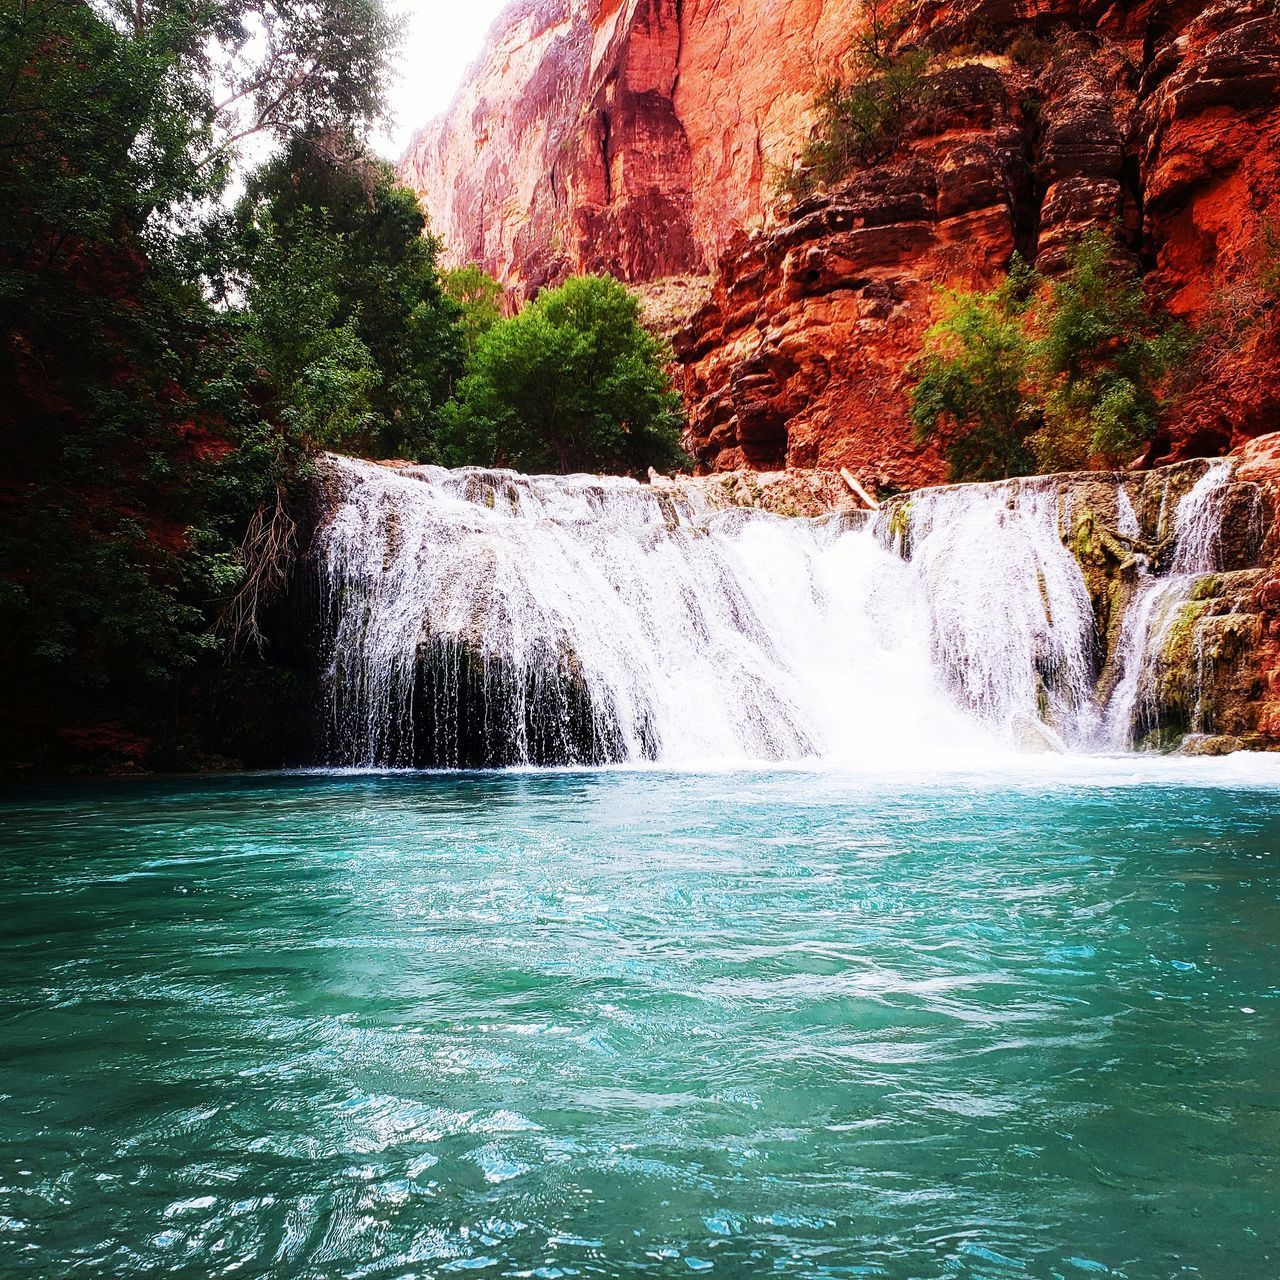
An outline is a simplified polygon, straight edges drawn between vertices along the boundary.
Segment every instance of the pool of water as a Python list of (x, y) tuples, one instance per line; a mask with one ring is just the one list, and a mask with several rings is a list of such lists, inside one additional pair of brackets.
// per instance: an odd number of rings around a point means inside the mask
[(128, 782), (7, 793), (0, 809), (0, 1275), (249, 1277), (610, 1276), (1275, 1277), (1280, 1268), (1280, 763), (1144, 763), (1006, 774), (878, 777), (834, 772), (632, 772), (272, 777)]

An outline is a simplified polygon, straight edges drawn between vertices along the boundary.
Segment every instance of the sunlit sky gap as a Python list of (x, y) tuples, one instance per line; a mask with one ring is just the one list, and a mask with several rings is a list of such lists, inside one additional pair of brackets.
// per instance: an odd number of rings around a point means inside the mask
[[(404, 19), (404, 33), (388, 92), (391, 119), (370, 139), (375, 149), (390, 160), (398, 160), (414, 131), (448, 106), (468, 67), (480, 53), (490, 25), (511, 0), (389, 0), (393, 11)], [(251, 137), (240, 149), (241, 166), (250, 167), (264, 159), (271, 149), (269, 140)], [(110, 0), (88, 0), (103, 18), (125, 29), (128, 25), (128, 11)], [(250, 60), (262, 51), (254, 41), (241, 53)], [(232, 187), (239, 191), (238, 179)]]
[(399, 158), (413, 131), (448, 106), (468, 66), (480, 52), (486, 32), (508, 0), (411, 0), (399, 7), (406, 20), (405, 38), (399, 59), (399, 78), (392, 84), (390, 96), (394, 117), (389, 127), (374, 140), (378, 150), (392, 160)]

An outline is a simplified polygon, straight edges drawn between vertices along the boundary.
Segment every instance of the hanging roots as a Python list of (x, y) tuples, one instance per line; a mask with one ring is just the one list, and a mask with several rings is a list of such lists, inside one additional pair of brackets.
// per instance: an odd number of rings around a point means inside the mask
[(273, 497), (260, 504), (251, 518), (239, 553), (245, 575), (218, 620), (217, 629), (226, 639), (232, 652), (242, 652), (252, 644), (260, 653), (266, 645), (260, 625), (264, 611), (280, 597), (290, 578), (296, 556), (297, 525), (289, 512), (288, 495), (284, 486), (277, 484)]

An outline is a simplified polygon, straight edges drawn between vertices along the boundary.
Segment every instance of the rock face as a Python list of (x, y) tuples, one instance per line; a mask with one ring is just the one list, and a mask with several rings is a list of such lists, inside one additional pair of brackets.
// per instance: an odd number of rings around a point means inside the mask
[(573, 271), (604, 269), (631, 280), (696, 271), (704, 265), (705, 249), (694, 239), (692, 151), (671, 99), (679, 75), (680, 0), (516, 0), (498, 20), (488, 47), (447, 114), (414, 137), (400, 170), (420, 191), (453, 261), (478, 261), (525, 295)]
[(572, 271), (600, 269), (637, 282), (707, 271), (737, 230), (761, 224), (771, 195), (768, 164), (787, 161), (808, 122), (808, 104), (820, 79), (837, 72), (852, 47), (851, 0), (516, 0), (503, 12), (450, 109), (415, 135), (399, 167), (404, 178), (420, 192), (453, 262), (478, 261), (523, 295)]
[(1026, 153), (1024, 113), (999, 72), (976, 61), (933, 77), (934, 107), (908, 152), (792, 209), (783, 223), (767, 232), (740, 236), (723, 258), (711, 298), (675, 341), (690, 410), (692, 451), (709, 469), (849, 466), (871, 485), (900, 487), (941, 481), (945, 473), (936, 449), (914, 445), (905, 422), (905, 376), (931, 312), (933, 288), (940, 284), (984, 286), (996, 278), (1028, 231), (1031, 175)]
[[(1279, 20), (1250, 5), (1118, 7), (1087, 35), (1088, 5), (1023, 8), (1021, 21), (1071, 23), (1030, 57), (958, 55), (931, 75), (937, 107), (917, 121), (895, 156), (835, 189), (787, 211), (778, 225), (741, 239), (722, 259), (712, 297), (676, 339), (691, 418), (690, 449), (704, 468), (849, 465), (867, 482), (900, 486), (937, 480), (943, 468), (935, 451), (914, 445), (906, 423), (906, 368), (933, 316), (933, 286), (986, 287), (1000, 277), (1014, 248), (1052, 274), (1071, 240), (1087, 229), (1115, 227), (1154, 265), (1154, 285), (1183, 316), (1202, 321), (1257, 274), (1269, 203), (1280, 193)], [(1249, 324), (1176, 407), (1155, 453), (1174, 458), (1222, 452), (1280, 423), (1280, 343), (1274, 307), (1254, 299)], [(1017, 27), (995, 4), (920, 10), (913, 38), (948, 45), (979, 25)]]
[[(1072, 238), (1090, 227), (1117, 227), (1179, 313), (1202, 319), (1258, 273), (1269, 208), (1280, 200), (1280, 18), (1271, 0), (1153, 0), (1109, 6), (1090, 0), (916, 0), (903, 6), (899, 43), (931, 50), (929, 108), (916, 114), (893, 153), (834, 188), (790, 208), (778, 203), (771, 164), (788, 165), (812, 126), (811, 100), (823, 80), (850, 67), (864, 21), (860, 0), (517, 0), (502, 17), (449, 112), (414, 137), (401, 172), (422, 194), (453, 261), (479, 261), (522, 296), (578, 270), (606, 270), (635, 283), (712, 276), (711, 296), (675, 335), (690, 418), (689, 447), (701, 469), (850, 466), (868, 483), (902, 487), (941, 479), (939, 454), (914, 444), (906, 420), (904, 371), (933, 315), (935, 285), (987, 286), (1001, 274), (1015, 248), (1051, 273)], [(1253, 300), (1250, 325), (1173, 414), (1157, 451), (1173, 458), (1226, 450), (1275, 427), (1280, 405), (1280, 337), (1273, 303)]]
[[(1214, 505), (1210, 539), (1215, 566), (1165, 597), (1150, 629), (1142, 746), (1177, 747), (1192, 754), (1219, 754), (1240, 749), (1280, 750), (1280, 435), (1272, 434), (1247, 443), (1232, 455), (1229, 480)], [(1082, 504), (1074, 519), (1072, 544), (1093, 590), (1104, 654), (1111, 664), (1124, 638), (1117, 606), (1134, 607), (1138, 590), (1132, 558), (1109, 551), (1098, 534), (1105, 524)], [(1156, 469), (1142, 477), (1138, 513), (1140, 534), (1158, 547), (1170, 509), (1203, 472), (1204, 462), (1189, 462)], [(1178, 563), (1161, 567), (1177, 573)]]
[[(1280, 509), (1280, 435), (1271, 434), (1249, 442), (1239, 450), (1235, 478), (1240, 482), (1257, 486), (1270, 519), (1265, 528), (1259, 561), (1265, 566), (1243, 598), (1244, 626), (1229, 625), (1229, 639), (1237, 656), (1237, 671), (1243, 669), (1224, 708), (1228, 718), (1228, 728), (1242, 734), (1257, 734), (1255, 744), (1274, 749), (1280, 748), (1280, 522), (1275, 518)], [(1216, 670), (1221, 671), (1226, 667), (1219, 652)]]
[(867, 507), (852, 491), (838, 472), (792, 468), (775, 472), (745, 470), (700, 476), (679, 475), (671, 479), (651, 475), (651, 483), (657, 487), (666, 488), (711, 510), (726, 510), (736, 507), (747, 507), (789, 517), (816, 517), (834, 515), (864, 519), (870, 514)]

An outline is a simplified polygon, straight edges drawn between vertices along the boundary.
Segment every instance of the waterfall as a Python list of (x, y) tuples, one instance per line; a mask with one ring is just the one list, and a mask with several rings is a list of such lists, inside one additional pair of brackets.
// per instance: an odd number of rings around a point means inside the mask
[[(1162, 492), (1156, 534), (1172, 539), (1172, 559), (1168, 574), (1159, 575), (1146, 554), (1137, 555), (1138, 579), (1124, 616), (1113, 662), (1119, 674), (1105, 712), (1100, 738), (1103, 745), (1111, 749), (1128, 749), (1136, 737), (1155, 726), (1152, 692), (1156, 667), (1200, 576), (1219, 569), (1223, 510), (1231, 473), (1231, 460), (1211, 459), (1200, 478), (1177, 503), (1168, 529), (1168, 485)], [(1134, 509), (1126, 490), (1122, 489), (1122, 517)], [(1190, 727), (1193, 732), (1200, 731), (1198, 698)], [(1132, 520), (1132, 537), (1138, 534), (1136, 515)]]
[(397, 470), (335, 458), (341, 501), (316, 538), (330, 632), (328, 681), (332, 757), (353, 764), (486, 764), (677, 760), (791, 759), (830, 754), (852, 740), (920, 739), (930, 729), (965, 733), (963, 719), (936, 684), (929, 654), (928, 621), (906, 565), (851, 518), (789, 520), (744, 509), (714, 514), (703, 503), (619, 478), (519, 476), (513, 473), (419, 467)]
[[(326, 462), (330, 508), (313, 541), (326, 624), (329, 759), (355, 766), (425, 766), (832, 759), (907, 760), (1022, 748), (1073, 750), (1130, 745), (1146, 663), (1176, 590), (1214, 559), (1225, 465), (1212, 464), (1175, 510), (1176, 550), (1167, 576), (1144, 567), (1122, 631), (1123, 666), (1104, 716), (1098, 709), (1099, 636), (1081, 567), (1066, 546), (1070, 494), (1050, 478), (930, 489), (889, 501), (878, 513), (789, 519), (750, 509), (715, 510), (697, 488), (662, 489), (619, 478), (524, 476), (504, 471), (382, 466), (333, 457)], [(1123, 487), (1117, 495), (1119, 533), (1137, 537), (1137, 515)]]
[(1093, 730), (1092, 606), (1079, 566), (1062, 542), (1057, 493), (1045, 480), (1029, 479), (990, 485), (955, 486), (916, 493), (909, 502), (909, 552), (916, 591), (925, 601), (933, 662), (955, 697), (986, 725), (1005, 736), (1043, 735), (1042, 724), (1051, 726), (1060, 745), (1085, 742)]

